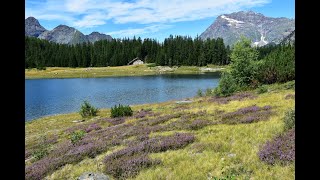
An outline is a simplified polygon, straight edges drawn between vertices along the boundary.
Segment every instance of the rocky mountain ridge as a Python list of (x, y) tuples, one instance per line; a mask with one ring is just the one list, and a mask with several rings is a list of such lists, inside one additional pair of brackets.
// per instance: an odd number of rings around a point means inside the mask
[(89, 35), (85, 35), (76, 29), (75, 28), (64, 25), (60, 25), (49, 31), (42, 27), (37, 19), (33, 17), (28, 17), (25, 21), (25, 36), (34, 37), (36, 37), (40, 39), (44, 39), (49, 41), (52, 42), (63, 44), (77, 44), (85, 42), (88, 42), (93, 43), (100, 40), (112, 40), (112, 36), (104, 34), (97, 32), (93, 32)]
[(278, 18), (268, 17), (264, 16), (263, 14), (252, 11), (242, 11), (229, 14), (223, 14), (217, 17), (213, 24), (210, 25), (200, 36), (201, 39), (213, 38), (217, 38), (219, 37), (223, 38), (226, 45), (232, 45), (243, 36), (247, 37), (253, 41), (253, 45), (260, 46), (266, 45), (271, 42), (279, 44), (281, 40), (295, 30), (295, 23), (294, 19), (291, 19), (282, 17)]

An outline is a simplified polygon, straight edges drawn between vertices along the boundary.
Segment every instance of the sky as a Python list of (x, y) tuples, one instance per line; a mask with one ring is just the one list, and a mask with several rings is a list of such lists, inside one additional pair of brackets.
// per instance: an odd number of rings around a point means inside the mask
[(25, 18), (31, 16), (35, 17), (44, 28), (51, 30), (57, 26), (63, 24), (77, 29), (86, 35), (94, 31), (111, 35), (114, 38), (122, 38), (127, 37), (131, 38), (134, 36), (143, 38), (155, 38), (161, 42), (170, 35), (184, 35), (194, 37), (201, 34), (208, 27), (212, 24), (217, 16), (234, 12), (245, 10), (251, 10), (265, 15), (269, 17), (280, 17), (295, 18), (295, 0), (25, 0)]

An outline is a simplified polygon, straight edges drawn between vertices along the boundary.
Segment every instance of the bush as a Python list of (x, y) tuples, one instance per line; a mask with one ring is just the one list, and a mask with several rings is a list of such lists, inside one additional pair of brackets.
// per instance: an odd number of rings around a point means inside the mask
[(156, 65), (156, 63), (151, 63), (146, 65), (148, 66), (146, 67), (155, 67)]
[(49, 151), (48, 150), (50, 146), (50, 144), (55, 142), (57, 140), (54, 138), (50, 138), (48, 139), (46, 135), (42, 136), (41, 136), (39, 141), (40, 141), (38, 145), (38, 148), (32, 152), (32, 156), (37, 160), (39, 160), (48, 155)]
[(259, 94), (266, 93), (268, 90), (268, 88), (264, 85), (260, 86), (257, 88), (257, 93)]
[(275, 83), (277, 82), (282, 83), (296, 79), (295, 78), (295, 50), (294, 46), (279, 46), (278, 48), (274, 50), (265, 57), (259, 67), (259, 71), (258, 78), (259, 78), (261, 83), (266, 84), (270, 84)]
[(46, 70), (46, 67), (42, 66), (39, 66), (35, 68), (38, 70)]
[(112, 107), (111, 110), (111, 117), (113, 118), (117, 117), (132, 116), (133, 112), (130, 106), (126, 105), (128, 106), (124, 106), (119, 104), (118, 107), (116, 104), (113, 109)]
[(71, 139), (72, 144), (76, 144), (78, 142), (83, 138), (86, 133), (85, 131), (81, 130), (73, 132), (70, 136), (70, 141)]
[(206, 94), (204, 95), (208, 96), (212, 96), (213, 94), (213, 90), (209, 88), (206, 89)]
[(94, 107), (86, 101), (84, 101), (84, 102), (81, 106), (80, 112), (79, 112), (82, 117), (86, 117), (95, 116), (97, 115), (98, 109)]
[(284, 122), (285, 126), (284, 127), (285, 131), (289, 130), (293, 128), (295, 128), (295, 109), (290, 109), (285, 113)]
[(201, 89), (198, 89), (197, 94), (200, 98), (201, 97), (203, 96), (203, 93)]
[(295, 87), (295, 80), (291, 81), (290, 81), (284, 84), (284, 88), (287, 89), (293, 89), (294, 91)]
[(239, 90), (241, 90), (240, 89), (235, 80), (231, 75), (230, 73), (224, 72), (221, 77), (218, 87), (214, 89), (214, 94), (217, 96), (227, 96), (231, 95), (235, 92)]

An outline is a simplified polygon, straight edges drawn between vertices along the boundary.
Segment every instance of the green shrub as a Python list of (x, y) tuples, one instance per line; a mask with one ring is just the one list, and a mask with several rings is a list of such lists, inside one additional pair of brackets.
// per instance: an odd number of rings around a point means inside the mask
[(33, 150), (32, 156), (36, 159), (34, 160), (38, 160), (42, 158), (47, 155), (48, 155), (48, 151), (49, 145), (45, 142), (47, 141), (47, 137), (44, 135), (45, 136), (41, 136), (39, 141), (40, 141), (38, 148), (34, 151)]
[(206, 94), (204, 95), (208, 96), (212, 96), (213, 94), (213, 90), (209, 88), (206, 89)]
[(38, 66), (37, 68), (36, 66), (37, 70), (46, 70), (46, 67), (42, 66)]
[(43, 147), (42, 147), (39, 149), (35, 150), (32, 154), (32, 156), (36, 159), (34, 160), (38, 160), (42, 158), (48, 154), (48, 152), (47, 148)]
[(130, 106), (126, 105), (128, 106), (124, 106), (119, 104), (118, 106), (116, 105), (112, 108), (111, 109), (111, 116), (112, 118), (117, 117), (132, 116), (133, 112)]
[(258, 77), (260, 82), (264, 84), (270, 84), (278, 82), (278, 83), (282, 83), (294, 80), (295, 78), (295, 47), (293, 46), (279, 46), (265, 57), (259, 67), (259, 71)]
[(295, 89), (295, 80), (291, 81), (290, 81), (284, 84), (285, 89)]
[(198, 89), (197, 94), (200, 98), (201, 97), (203, 96), (203, 93), (201, 89)]
[(284, 129), (285, 131), (289, 130), (293, 128), (295, 128), (295, 109), (290, 109), (286, 112), (285, 113), (284, 122), (285, 126), (284, 124)]
[(86, 101), (84, 101), (84, 102), (81, 106), (81, 108), (79, 112), (82, 117), (87, 117), (96, 116), (98, 111), (98, 109), (94, 107)]
[(260, 85), (257, 89), (257, 93), (260, 94), (268, 92), (268, 90), (267, 86), (263, 85), (261, 87)]
[(70, 139), (72, 143), (72, 144), (76, 144), (78, 142), (83, 138), (86, 133), (86, 132), (82, 130), (77, 130), (79, 131), (75, 131), (70, 135)]
[(237, 84), (235, 80), (231, 75), (230, 73), (224, 72), (221, 77), (218, 87), (214, 89), (214, 94), (217, 96), (227, 96), (231, 95), (235, 92), (239, 90), (240, 90), (240, 88)]
[(155, 67), (156, 65), (156, 63), (151, 63), (146, 65), (148, 66), (146, 67)]

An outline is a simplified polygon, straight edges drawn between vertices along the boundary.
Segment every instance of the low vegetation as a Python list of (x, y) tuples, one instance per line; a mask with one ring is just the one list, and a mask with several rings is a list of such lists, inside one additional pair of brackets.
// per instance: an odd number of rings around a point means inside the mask
[[(284, 122), (285, 125), (284, 128), (285, 131), (289, 130), (293, 128), (295, 128), (295, 109), (290, 109), (285, 113)], [(288, 97), (287, 95), (286, 97)]]
[(128, 105), (125, 106), (120, 104), (117, 106), (116, 104), (115, 106), (111, 108), (111, 117), (113, 118), (117, 117), (132, 116), (133, 112), (130, 106)]
[[(115, 179), (226, 179), (294, 179), (295, 170), (294, 165), (294, 128), (285, 119), (287, 111), (294, 108), (294, 98), (286, 98), (289, 94), (294, 97), (294, 88), (289, 86), (290, 82), (286, 84), (278, 84), (266, 85), (267, 92), (259, 94), (255, 91), (240, 92), (227, 97), (206, 96), (193, 98), (192, 103), (184, 104), (178, 104), (173, 101), (154, 104), (131, 106), (132, 116), (112, 117), (110, 109), (100, 109), (96, 116), (89, 118), (83, 122), (73, 123), (82, 116), (76, 113), (46, 117), (26, 123), (26, 150), (25, 154), (26, 162), (26, 179), (75, 179), (86, 171), (101, 172)], [(46, 147), (42, 154), (36, 159), (30, 160), (42, 147)], [(284, 131), (286, 125), (292, 129)]]
[(257, 88), (258, 93), (265, 93), (267, 90), (264, 84), (283, 83), (294, 80), (295, 78), (295, 46), (287, 45), (279, 45), (272, 48), (271, 52), (266, 55), (260, 57), (264, 58), (259, 60), (259, 53), (258, 49), (251, 47), (251, 41), (243, 37), (242, 37), (241, 41), (235, 44), (230, 56), (231, 61), (229, 70), (223, 73), (218, 87), (215, 90), (215, 94), (218, 96), (228, 96), (236, 92), (240, 91), (251, 90)]
[[(149, 67), (149, 64), (144, 64), (140, 65), (134, 65), (114, 67), (98, 67), (80, 68), (58, 67), (47, 67), (46, 70), (39, 70), (35, 68), (25, 69), (25, 79), (48, 78), (91, 78), (103, 77), (126, 76), (140, 76), (144, 75), (171, 74), (196, 74), (203, 73), (199, 67), (195, 66), (178, 66), (170, 68), (167, 66), (153, 66)], [(209, 64), (207, 67), (212, 69), (212, 71), (217, 71), (217, 72), (225, 70), (226, 66), (221, 66)]]
[(97, 115), (98, 109), (92, 106), (88, 101), (84, 101), (79, 112), (81, 116), (85, 118), (95, 116)]

